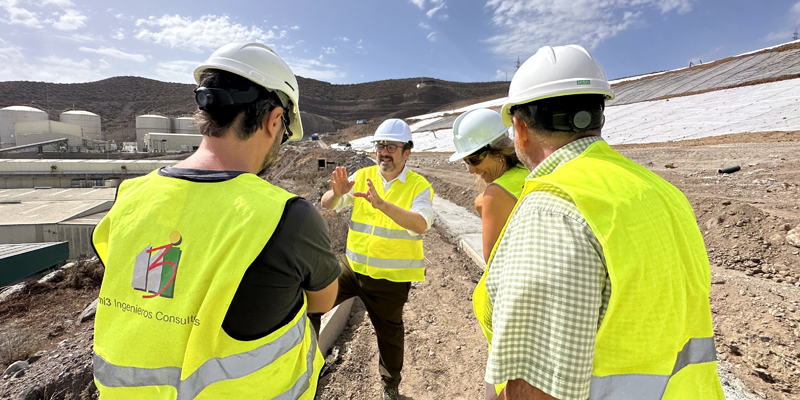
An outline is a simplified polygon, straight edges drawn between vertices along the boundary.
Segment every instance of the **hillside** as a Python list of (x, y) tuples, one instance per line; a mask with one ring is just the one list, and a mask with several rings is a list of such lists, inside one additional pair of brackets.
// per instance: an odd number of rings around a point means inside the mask
[[(139, 77), (115, 77), (95, 82), (75, 84), (62, 84), (20, 81), (0, 82), (0, 93), (5, 94), (0, 101), (0, 108), (15, 105), (28, 105), (47, 110), (52, 119), (58, 119), (58, 114), (68, 109), (79, 109), (93, 112), (101, 116), (107, 139), (121, 141), (135, 139), (135, 116), (150, 113), (172, 116), (190, 116), (196, 109), (192, 92), (195, 85), (163, 82)], [(337, 85), (306, 78), (298, 77), (301, 94), (300, 104), (303, 111), (304, 130), (308, 133), (334, 131), (352, 124), (358, 119), (367, 119), (391, 117), (404, 117), (424, 113), (451, 103), (472, 98), (506, 94), (508, 87), (508, 82), (469, 83), (451, 82), (427, 78), (414, 78), (343, 85)]]

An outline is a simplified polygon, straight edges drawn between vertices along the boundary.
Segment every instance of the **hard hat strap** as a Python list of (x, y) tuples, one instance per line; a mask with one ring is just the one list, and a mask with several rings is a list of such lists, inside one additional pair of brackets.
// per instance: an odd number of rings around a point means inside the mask
[(247, 91), (242, 91), (230, 89), (225, 89), (201, 87), (195, 89), (195, 99), (200, 110), (207, 110), (210, 108), (218, 108), (233, 105), (250, 103), (258, 99), (260, 91), (258, 85), (251, 85)]

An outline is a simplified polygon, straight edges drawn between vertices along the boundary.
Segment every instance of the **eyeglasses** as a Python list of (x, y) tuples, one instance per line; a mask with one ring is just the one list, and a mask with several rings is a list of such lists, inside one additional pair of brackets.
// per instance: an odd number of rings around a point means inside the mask
[(379, 152), (385, 149), (388, 153), (393, 153), (397, 150), (399, 146), (395, 144), (388, 144), (376, 143), (375, 147), (377, 152)]
[(468, 165), (472, 166), (476, 166), (480, 164), (485, 158), (488, 154), (491, 149), (491, 147), (487, 145), (470, 155), (463, 158), (464, 162)]

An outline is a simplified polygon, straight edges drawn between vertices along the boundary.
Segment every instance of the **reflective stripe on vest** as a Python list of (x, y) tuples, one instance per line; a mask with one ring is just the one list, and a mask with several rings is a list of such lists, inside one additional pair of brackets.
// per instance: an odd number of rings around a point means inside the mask
[(671, 377), (684, 368), (692, 364), (698, 364), (717, 361), (716, 351), (713, 338), (693, 338), (688, 341), (678, 355), (671, 375), (631, 374), (612, 375), (603, 377), (592, 376), (591, 382), (589, 400), (605, 400), (609, 399), (620, 400), (661, 400)]
[[(191, 400), (209, 385), (225, 380), (242, 378), (266, 367), (297, 346), (302, 344), (306, 329), (307, 319), (305, 314), (295, 325), (274, 341), (251, 351), (222, 358), (214, 358), (207, 361), (184, 380), (180, 380), (181, 372), (180, 367), (142, 368), (113, 365), (94, 352), (94, 377), (106, 387), (172, 386), (178, 391), (177, 400)], [(296, 399), (308, 389), (312, 373), (317, 343), (316, 335), (311, 332), (311, 343), (306, 359), (306, 370), (289, 390), (280, 395), (275, 399)]]
[(380, 237), (390, 239), (397, 239), (418, 241), (422, 240), (422, 235), (413, 236), (406, 230), (391, 229), (362, 223), (355, 222), (351, 220), (350, 223), (350, 230), (361, 233), (369, 234)]
[(389, 259), (370, 257), (362, 254), (356, 253), (349, 249), (346, 249), (346, 253), (350, 260), (354, 262), (379, 268), (392, 269), (403, 269), (424, 268), (424, 260), (393, 259)]

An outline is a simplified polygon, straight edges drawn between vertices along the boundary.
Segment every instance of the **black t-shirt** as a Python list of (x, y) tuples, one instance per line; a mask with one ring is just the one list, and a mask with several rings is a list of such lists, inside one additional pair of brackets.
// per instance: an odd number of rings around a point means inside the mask
[[(236, 340), (254, 340), (265, 336), (291, 321), (303, 305), (303, 290), (316, 291), (324, 289), (338, 277), (340, 270), (337, 259), (332, 251), (326, 225), (318, 211), (305, 199), (297, 197), (288, 201), (276, 230), (254, 262), (247, 269), (232, 300), (222, 326), (226, 333)], [(159, 175), (197, 182), (215, 183), (232, 179), (244, 173), (240, 171), (219, 171), (166, 167), (159, 170)]]

